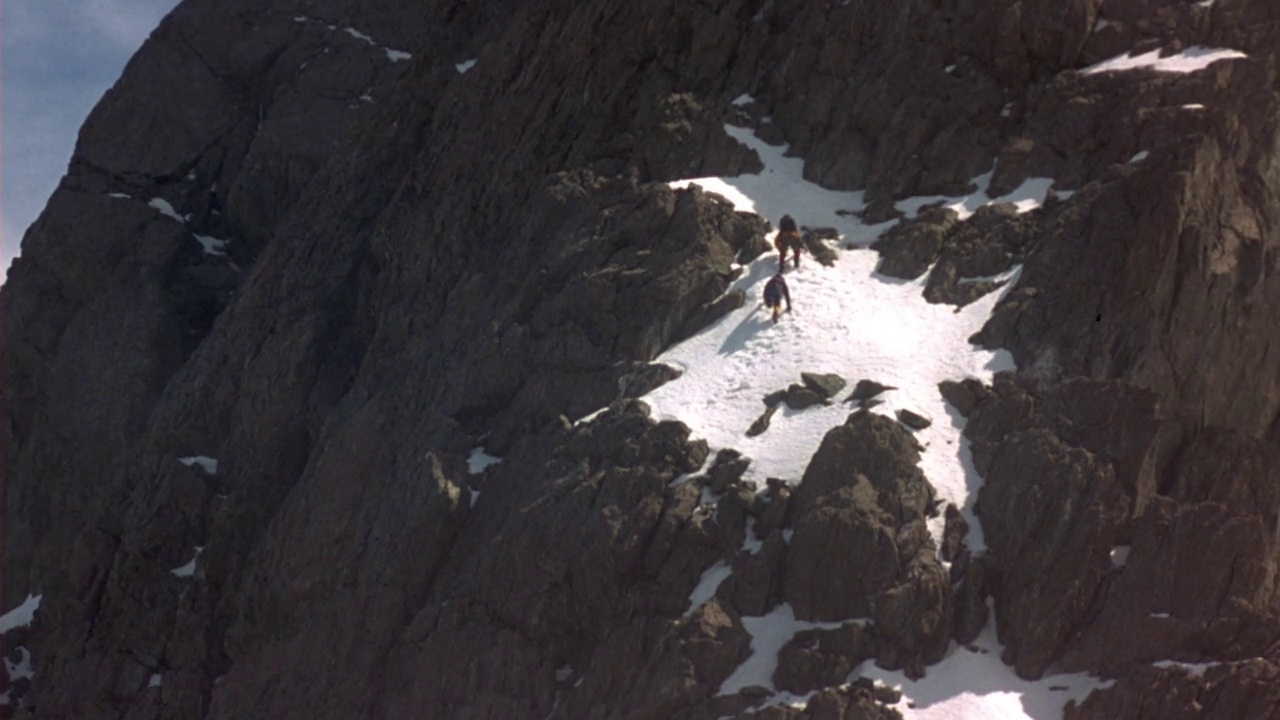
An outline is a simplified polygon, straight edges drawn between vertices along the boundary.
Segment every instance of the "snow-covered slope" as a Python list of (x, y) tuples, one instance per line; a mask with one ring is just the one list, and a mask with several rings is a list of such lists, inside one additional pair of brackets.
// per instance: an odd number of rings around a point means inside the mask
[[(843, 422), (853, 408), (842, 402), (795, 411), (783, 405), (764, 434), (749, 438), (745, 432), (765, 408), (762, 397), (799, 381), (801, 372), (837, 373), (849, 383), (839, 400), (862, 378), (894, 387), (872, 411), (893, 417), (898, 409), (908, 409), (934, 421), (916, 435), (924, 447), (922, 468), (942, 499), (960, 507), (970, 524), (969, 546), (977, 552), (985, 547), (973, 507), (981, 480), (973, 468), (961, 416), (939, 395), (938, 382), (973, 377), (988, 383), (995, 372), (1014, 369), (1009, 353), (978, 348), (967, 341), (986, 321), (999, 297), (1017, 283), (1018, 270), (1009, 273), (1005, 287), (963, 308), (926, 303), (921, 294), (928, 274), (908, 282), (875, 273), (879, 255), (867, 247), (894, 223), (867, 226), (849, 212), (863, 209), (861, 193), (832, 192), (802, 179), (802, 160), (784, 156), (785, 148), (767, 145), (748, 130), (726, 125), (729, 134), (758, 152), (766, 167), (760, 174), (726, 178), (704, 178), (671, 183), (677, 187), (695, 184), (726, 197), (738, 210), (758, 212), (776, 223), (785, 212), (809, 227), (833, 227), (840, 233), (834, 267), (824, 267), (806, 255), (799, 268), (785, 271), (795, 309), (774, 325), (759, 300), (765, 283), (778, 269), (778, 256), (771, 252), (752, 263), (734, 285), (747, 293), (748, 302), (693, 338), (670, 349), (657, 360), (683, 369), (683, 376), (644, 397), (658, 419), (680, 419), (715, 450), (734, 447), (753, 461), (743, 479), (762, 489), (768, 476), (797, 483), (827, 431)], [(917, 682), (866, 663), (857, 673), (902, 687), (901, 710), (907, 718), (1058, 718), (1068, 698), (1080, 699), (1099, 684), (1093, 678), (1050, 676), (1038, 682), (1024, 682), (999, 660), (1000, 648), (991, 625), (967, 649), (953, 645), (948, 657)], [(798, 622), (785, 603), (763, 617), (743, 619), (753, 636), (753, 654), (733, 676), (724, 692), (751, 685), (770, 687), (777, 652), (794, 633), (819, 624)], [(979, 191), (968, 197), (910, 199), (898, 205), (910, 214), (929, 202), (942, 202), (964, 215), (989, 202), (1016, 202), (1021, 212), (1038, 207), (1051, 183), (1043, 179), (1029, 181), (1011, 195), (993, 200), (984, 193), (989, 174), (974, 179)], [(690, 600), (693, 607), (706, 601), (729, 573), (720, 563), (708, 572)], [(780, 692), (769, 703), (803, 704), (804, 699)], [(930, 527), (937, 539), (942, 529), (940, 517)]]

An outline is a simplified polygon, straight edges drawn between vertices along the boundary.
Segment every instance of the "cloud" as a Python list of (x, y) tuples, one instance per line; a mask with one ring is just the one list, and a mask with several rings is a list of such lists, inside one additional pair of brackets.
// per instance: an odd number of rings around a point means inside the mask
[(0, 239), (3, 245), (1, 261), (5, 267), (17, 252), (22, 233), (38, 215), (66, 169), (79, 129), (88, 113), (117, 78), (127, 61), (162, 19), (177, 4), (177, 0), (5, 0), (0, 28), (0, 147)]

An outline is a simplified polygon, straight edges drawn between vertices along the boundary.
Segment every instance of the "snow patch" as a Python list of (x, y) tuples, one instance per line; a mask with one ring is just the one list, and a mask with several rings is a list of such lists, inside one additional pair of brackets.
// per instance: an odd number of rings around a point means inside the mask
[(224, 239), (220, 239), (209, 236), (194, 234), (195, 239), (200, 243), (205, 254), (217, 256), (226, 256), (225, 251), (229, 241)]
[(29, 679), (33, 678), (35, 674), (32, 665), (30, 652), (24, 646), (20, 646), (14, 649), (19, 651), (21, 657), (17, 663), (12, 662), (5, 656), (4, 663), (8, 677), (11, 683), (20, 679)]
[(159, 673), (153, 673), (150, 677), (148, 683), (148, 688), (158, 688), (163, 686), (163, 676)]
[(1150, 613), (1149, 617), (1159, 619), (1166, 619), (1171, 617), (1169, 613)]
[(957, 66), (954, 63), (945, 67), (944, 70), (947, 74), (952, 74), (955, 70)]
[(385, 54), (389, 61), (393, 62), (393, 63), (411, 59), (413, 54), (401, 50), (397, 50), (389, 48), (384, 48)]
[(1011, 116), (1014, 105), (1013, 103), (1006, 103), (1002, 108), (1000, 114), (1001, 117), (1007, 117)]
[(572, 676), (573, 670), (571, 666), (566, 664), (555, 671), (556, 682), (565, 682)]
[(1196, 678), (1202, 677), (1207, 670), (1223, 663), (1218, 662), (1196, 663), (1187, 663), (1170, 660), (1154, 662), (1151, 666), (1162, 669), (1177, 668), (1183, 670), (1189, 677)]
[(1134, 164), (1140, 162), (1145, 159), (1149, 156), (1149, 151), (1144, 150), (1137, 153), (1130, 158), (1128, 162), (1130, 164)]
[(378, 45), (369, 35), (363, 33), (352, 27), (348, 27), (344, 28), (344, 32), (353, 37), (363, 41), (371, 45)]
[(489, 467), (501, 463), (502, 459), (485, 453), (483, 446), (478, 446), (472, 450), (467, 462), (468, 464), (468, 472), (473, 475), (482, 473)]
[(717, 695), (731, 695), (746, 687), (760, 686), (776, 691), (772, 677), (778, 666), (778, 653), (798, 632), (814, 629), (835, 629), (850, 623), (864, 624), (865, 620), (859, 619), (831, 622), (797, 621), (790, 603), (782, 603), (764, 616), (741, 618), (743, 625), (752, 637), (751, 646), (752, 654), (722, 684)]
[(112, 198), (121, 199), (126, 199), (133, 200), (132, 196), (125, 193), (111, 192), (113, 193), (108, 193), (108, 197)]
[(853, 674), (881, 681), (900, 690), (903, 696), (897, 707), (909, 720), (956, 720), (972, 718), (998, 718), (1002, 720), (1044, 720), (1061, 718), (1063, 706), (1070, 701), (1080, 702), (1094, 690), (1107, 688), (1115, 681), (1104, 681), (1084, 674), (1048, 675), (1036, 681), (1024, 681), (1000, 660), (1001, 647), (995, 636), (994, 622), (990, 622), (972, 645), (962, 647), (953, 642), (946, 657), (939, 663), (928, 667), (924, 678), (913, 682), (900, 672), (880, 669), (871, 661), (864, 662)]
[(1204, 110), (1205, 108), (1204, 104), (1194, 103), (1186, 104), (1181, 106), (1182, 109), (1199, 110)]
[(1120, 568), (1126, 565), (1132, 546), (1124, 545), (1114, 547), (1110, 553), (1110, 559), (1113, 567)]
[(1107, 19), (1099, 17), (1096, 22), (1094, 28), (1094, 33), (1101, 30), (1112, 25), (1113, 23)]
[(763, 545), (763, 541), (756, 536), (755, 529), (756, 519), (753, 517), (747, 517), (742, 550), (751, 555), (755, 555), (759, 553)]
[(177, 212), (170, 203), (162, 198), (157, 197), (150, 200), (147, 204), (165, 216), (175, 220), (180, 223), (185, 224), (187, 220)]
[(745, 93), (732, 100), (730, 105), (741, 107), (755, 102), (754, 98), (749, 94)]
[(481, 490), (473, 489), (469, 488), (469, 492), (470, 496), (469, 501), (469, 508), (474, 508), (481, 494)]
[(721, 559), (703, 572), (699, 581), (690, 595), (690, 606), (683, 616), (689, 617), (704, 604), (713, 597), (723, 581), (728, 578), (732, 571), (728, 564)]
[(42, 595), (30, 595), (18, 606), (0, 616), (0, 636), (15, 628), (28, 626), (32, 621), (41, 601)]
[(170, 571), (175, 577), (192, 577), (195, 571), (197, 559), (204, 550), (204, 546), (195, 546), (195, 553), (191, 560), (187, 563)]
[(1208, 48), (1200, 46), (1194, 46), (1167, 57), (1160, 57), (1160, 49), (1154, 50), (1136, 56), (1129, 53), (1109, 59), (1083, 69), (1079, 72), (1085, 75), (1150, 68), (1158, 72), (1181, 73), (1188, 73), (1202, 70), (1216, 61), (1248, 57), (1238, 50), (1219, 48)]
[(455, 67), (458, 73), (463, 74), (470, 70), (477, 63), (477, 59), (473, 58), (456, 64)]
[(212, 475), (216, 475), (218, 468), (218, 460), (209, 456), (192, 456), (180, 458), (178, 461), (189, 467), (198, 466), (206, 473)]

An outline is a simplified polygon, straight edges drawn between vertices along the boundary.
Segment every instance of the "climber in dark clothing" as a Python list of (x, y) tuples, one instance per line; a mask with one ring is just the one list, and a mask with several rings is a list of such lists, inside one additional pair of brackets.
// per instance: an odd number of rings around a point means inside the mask
[(783, 216), (779, 223), (779, 232), (775, 240), (775, 246), (780, 255), (780, 268), (785, 268), (787, 254), (790, 249), (794, 254), (794, 267), (798, 268), (803, 243), (795, 221), (789, 214)]
[(782, 304), (785, 298), (788, 313), (791, 312), (791, 303), (788, 286), (780, 270), (776, 275), (767, 282), (764, 291), (764, 304), (772, 310), (772, 319), (776, 324), (782, 312)]

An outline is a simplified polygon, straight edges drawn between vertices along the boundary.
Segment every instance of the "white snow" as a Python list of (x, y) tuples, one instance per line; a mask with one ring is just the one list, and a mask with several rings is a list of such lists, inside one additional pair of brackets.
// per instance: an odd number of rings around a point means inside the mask
[(35, 613), (39, 607), (42, 595), (30, 595), (18, 606), (0, 616), (0, 635), (6, 633), (15, 628), (29, 625), (32, 621)]
[(4, 664), (9, 679), (11, 683), (19, 679), (25, 678), (29, 679), (34, 677), (34, 671), (31, 662), (31, 655), (27, 648), (21, 646), (17, 648), (21, 656), (20, 660), (16, 663), (11, 662), (6, 656), (4, 659)]
[(794, 534), (794, 528), (788, 528), (782, 531), (782, 537), (784, 541), (788, 545), (790, 545)]
[(744, 539), (742, 550), (752, 555), (758, 554), (763, 547), (763, 541), (757, 537), (754, 529), (757, 520), (753, 517), (748, 517), (746, 523)]
[(155, 209), (163, 215), (184, 224), (186, 223), (186, 219), (177, 212), (170, 203), (162, 198), (151, 198), (147, 205)]
[(1159, 619), (1166, 619), (1170, 617), (1170, 613), (1150, 613), (1148, 617)]
[(211, 475), (217, 474), (218, 464), (218, 460), (209, 456), (192, 456), (180, 458), (178, 461), (189, 467), (199, 466), (202, 470)]
[(358, 97), (358, 100), (362, 102), (372, 102), (373, 100), (372, 96), (366, 93)]
[(153, 673), (150, 677), (148, 683), (148, 688), (158, 688), (163, 686), (163, 676), (159, 673)]
[(1193, 46), (1173, 55), (1161, 58), (1159, 49), (1135, 56), (1130, 53), (1101, 62), (1083, 69), (1079, 72), (1086, 75), (1109, 72), (1148, 68), (1159, 72), (1186, 73), (1199, 71), (1220, 60), (1248, 57), (1238, 50)]
[[(964, 419), (944, 402), (936, 386), (941, 380), (974, 377), (988, 383), (996, 371), (1014, 368), (1008, 352), (981, 350), (967, 340), (982, 327), (999, 297), (1017, 284), (1016, 269), (1005, 287), (961, 309), (924, 302), (922, 292), (928, 275), (907, 282), (876, 274), (877, 253), (861, 250), (840, 251), (835, 267), (823, 268), (809, 257), (787, 275), (795, 310), (774, 326), (763, 313), (759, 300), (764, 282), (777, 270), (777, 254), (769, 253), (751, 264), (733, 287), (746, 291), (748, 302), (696, 336), (668, 350), (658, 360), (684, 370), (682, 376), (644, 396), (656, 419), (672, 418), (684, 422), (713, 448), (735, 448), (753, 461), (742, 478), (764, 488), (767, 476), (797, 482), (828, 429), (843, 423), (853, 408), (841, 402), (797, 412), (783, 406), (773, 417), (769, 431), (750, 439), (744, 432), (765, 408), (760, 398), (799, 380), (800, 371), (837, 372), (851, 385), (868, 378), (897, 388), (875, 412), (890, 416), (901, 407), (939, 420), (915, 435), (924, 447), (922, 467), (943, 500), (958, 504), (970, 525), (969, 547), (976, 552), (985, 549), (980, 525), (971, 511), (981, 481), (972, 466), (968, 441), (961, 436)], [(726, 125), (729, 134), (758, 152), (766, 167), (762, 174), (674, 181), (673, 188), (695, 184), (726, 197), (739, 211), (754, 211), (774, 220), (789, 212), (802, 224), (834, 227), (842, 236), (837, 246), (867, 246), (894, 223), (866, 226), (855, 216), (836, 216), (835, 209), (863, 207), (862, 193), (825, 190), (802, 179), (802, 159), (782, 156), (787, 148), (769, 146), (744, 129)], [(1038, 203), (1053, 181), (1034, 177), (1009, 196), (1029, 207)], [(984, 191), (952, 202), (970, 213), (991, 200)], [(936, 537), (941, 537), (942, 519), (929, 523)], [(918, 208), (921, 202), (905, 200), (899, 207)]]
[(951, 64), (944, 68), (944, 72), (951, 74), (955, 70), (957, 66), (955, 64)]
[(1160, 669), (1177, 668), (1181, 669), (1190, 677), (1196, 678), (1202, 677), (1207, 670), (1222, 663), (1217, 662), (1199, 663), (1186, 663), (1170, 660), (1154, 662), (1152, 666)]
[(119, 199), (133, 199), (132, 196), (125, 193), (111, 192), (113, 193), (108, 193), (108, 197)]
[(1181, 106), (1182, 109), (1201, 110), (1205, 109), (1205, 106), (1203, 104), (1195, 103), (1185, 104)]
[(1113, 24), (1110, 21), (1104, 18), (1099, 17), (1095, 23), (1094, 32), (1099, 31)]
[(1149, 156), (1149, 151), (1144, 150), (1139, 152), (1132, 156), (1128, 162), (1130, 164), (1132, 164), (1140, 162)]
[(685, 617), (690, 616), (704, 604), (714, 596), (720, 585), (731, 573), (731, 567), (724, 561), (720, 559), (703, 573), (699, 582), (690, 595), (690, 607), (685, 613)]
[(378, 45), (369, 35), (363, 33), (352, 27), (347, 27), (343, 30), (349, 35), (363, 41), (371, 45)]
[(1006, 103), (1002, 108), (1000, 113), (1001, 117), (1008, 117), (1011, 115), (1014, 104), (1012, 103)]
[(385, 54), (389, 61), (393, 62), (398, 62), (411, 59), (412, 55), (405, 51), (388, 48), (384, 48)]
[(971, 179), (977, 187), (975, 193), (965, 196), (921, 196), (900, 201), (894, 206), (909, 217), (915, 217), (921, 208), (927, 205), (940, 203), (956, 212), (960, 220), (966, 219), (981, 207), (995, 203), (1013, 203), (1020, 213), (1027, 212), (1041, 206), (1054, 182), (1053, 178), (1037, 177), (1028, 178), (1017, 188), (1008, 194), (997, 198), (991, 198), (987, 193), (993, 173), (988, 172)]
[(573, 668), (567, 664), (556, 670), (555, 676), (557, 682), (565, 682), (573, 675)]
[(994, 622), (989, 622), (976, 641), (968, 647), (960, 647), (953, 642), (947, 656), (939, 663), (926, 668), (926, 676), (914, 682), (900, 672), (880, 669), (871, 660), (864, 663), (851, 675), (867, 677), (901, 689), (903, 696), (896, 708), (909, 720), (967, 720), (976, 718), (999, 720), (1059, 720), (1062, 716), (1062, 708), (1070, 700), (1080, 701), (1095, 689), (1108, 687), (1112, 681), (1104, 681), (1082, 674), (1046, 676), (1036, 681), (1024, 681), (1000, 661), (1001, 647), (995, 636)]
[(189, 562), (177, 568), (172, 569), (171, 572), (175, 577), (192, 577), (195, 571), (197, 559), (203, 551), (204, 546), (195, 546), (193, 557)]
[(754, 102), (754, 98), (749, 94), (744, 93), (731, 101), (731, 105), (738, 106), (744, 106)]
[(206, 254), (218, 256), (226, 255), (225, 249), (229, 241), (224, 239), (220, 239), (209, 236), (194, 234), (195, 239), (201, 244), (203, 249)]
[(856, 619), (834, 622), (810, 622), (797, 620), (790, 603), (782, 603), (764, 616), (741, 618), (744, 627), (752, 636), (751, 647), (752, 653), (721, 685), (718, 695), (729, 695), (749, 686), (760, 686), (775, 690), (772, 677), (777, 668), (779, 651), (799, 632), (812, 629), (836, 629), (848, 623), (864, 623), (866, 620)]
[(469, 501), (469, 508), (473, 508), (477, 502), (481, 494), (481, 490), (473, 489), (469, 488), (469, 492), (470, 496)]
[(483, 446), (478, 446), (472, 450), (468, 460), (468, 470), (470, 474), (481, 474), (487, 467), (501, 463), (502, 459), (485, 453)]
[(1195, 3), (1196, 6), (1204, 8), (1210, 8), (1215, 4), (1216, 0), (1201, 0)]
[(1131, 550), (1131, 546), (1126, 545), (1122, 546), (1117, 546), (1112, 549), (1110, 555), (1110, 559), (1113, 566), (1118, 568), (1125, 566)]
[(465, 73), (469, 70), (476, 64), (477, 60), (474, 58), (455, 64), (456, 71), (460, 73)]

